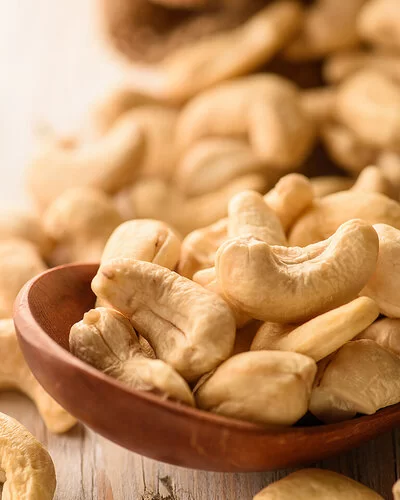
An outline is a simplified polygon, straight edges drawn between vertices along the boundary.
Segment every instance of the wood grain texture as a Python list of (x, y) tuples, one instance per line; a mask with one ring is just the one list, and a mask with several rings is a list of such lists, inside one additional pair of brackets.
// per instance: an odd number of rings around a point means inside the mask
[[(120, 68), (102, 48), (96, 35), (95, 0), (19, 0), (11, 2), (0, 2), (0, 61), (3, 69), (0, 84), (0, 205), (27, 203), (23, 190), (23, 169), (32, 147), (32, 130), (37, 122), (48, 121), (60, 129), (71, 130), (79, 123), (89, 103), (105, 88), (120, 77)], [(193, 471), (158, 463), (126, 451), (95, 435), (80, 425), (64, 436), (49, 435), (46, 430), (32, 403), (22, 396), (12, 393), (2, 393), (0, 397), (0, 411), (10, 414), (27, 426), (49, 449), (56, 466), (58, 479), (56, 500), (250, 500), (253, 494), (272, 481), (285, 475), (288, 471), (258, 474), (218, 474)], [(394, 431), (339, 457), (325, 461), (318, 465), (343, 473), (379, 491), (386, 499), (390, 499), (391, 486), (400, 472), (400, 431)]]

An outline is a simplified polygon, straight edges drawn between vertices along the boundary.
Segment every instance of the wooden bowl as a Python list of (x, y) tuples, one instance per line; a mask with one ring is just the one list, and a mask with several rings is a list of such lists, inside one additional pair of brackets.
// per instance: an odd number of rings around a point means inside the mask
[(382, 410), (371, 416), (365, 416), (338, 424), (290, 428), (271, 431), (262, 426), (219, 416), (162, 399), (154, 395), (130, 389), (74, 357), (68, 350), (69, 328), (83, 317), (84, 312), (93, 306), (95, 298), (89, 285), (97, 270), (97, 265), (75, 264), (49, 270), (31, 281), (23, 288), (17, 300), (15, 310), (15, 322), (22, 350), (33, 373), (46, 390), (73, 415), (103, 436), (132, 451), (162, 461), (181, 466), (205, 470), (231, 472), (262, 471), (308, 463), (345, 451), (390, 429), (400, 422), (400, 404)]

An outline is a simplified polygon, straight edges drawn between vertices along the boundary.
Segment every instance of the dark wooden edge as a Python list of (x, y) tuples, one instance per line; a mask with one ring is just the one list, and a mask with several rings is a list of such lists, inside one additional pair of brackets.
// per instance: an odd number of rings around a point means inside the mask
[[(164, 400), (153, 394), (129, 388), (123, 384), (80, 360), (59, 345), (51, 338), (47, 334), (36, 321), (32, 314), (29, 303), (30, 295), (36, 284), (45, 275), (57, 272), (67, 267), (89, 266), (93, 268), (93, 277), (99, 264), (78, 264), (59, 266), (46, 271), (29, 281), (21, 290), (16, 300), (14, 308), (14, 321), (20, 345), (22, 339), (29, 344), (47, 352), (61, 363), (67, 363), (73, 366), (80, 373), (90, 373), (94, 378), (107, 383), (123, 391), (128, 395), (145, 400), (152, 405), (162, 406), (164, 410), (174, 414), (185, 415), (193, 420), (202, 421), (233, 431), (237, 430), (251, 434), (270, 435), (283, 440), (297, 434), (307, 435), (318, 434), (324, 435), (329, 442), (337, 433), (346, 429), (351, 430), (380, 427), (382, 433), (400, 423), (400, 403), (381, 410), (372, 415), (364, 416), (334, 424), (324, 424), (319, 426), (279, 428), (267, 428), (261, 425), (234, 419), (218, 415), (172, 401)], [(386, 420), (383, 426), (382, 419)]]

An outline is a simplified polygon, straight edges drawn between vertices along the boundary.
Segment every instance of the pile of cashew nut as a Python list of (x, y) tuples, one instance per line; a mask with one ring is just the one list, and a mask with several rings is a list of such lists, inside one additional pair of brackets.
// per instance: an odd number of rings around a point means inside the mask
[[(52, 399), (32, 376), (19, 348), (11, 318), (14, 300), (23, 284), (49, 267), (74, 262), (101, 262), (91, 287), (97, 296), (95, 307), (70, 329), (70, 350), (75, 356), (133, 389), (224, 416), (274, 427), (295, 425), (304, 415), (312, 415), (321, 423), (341, 422), (400, 402), (400, 128), (400, 4), (398, 0), (316, 0), (305, 4), (295, 0), (270, 1), (243, 23), (196, 39), (182, 48), (170, 50), (155, 64), (131, 64), (124, 84), (107, 91), (87, 113), (86, 136), (62, 137), (50, 128), (42, 129), (26, 173), (26, 183), (37, 212), (8, 211), (0, 214), (0, 344), (4, 359), (0, 367), (0, 390), (18, 389), (32, 399), (50, 432), (66, 432), (76, 421)], [(3, 496), (10, 499), (45, 500), (54, 497), (55, 475), (51, 460), (39, 443), (11, 418), (0, 415), (0, 480), (6, 479)], [(319, 499), (377, 499), (382, 497), (361, 485), (330, 471), (306, 468), (265, 488), (254, 499)], [(297, 73), (316, 62), (323, 64), (318, 84), (305, 89)], [(395, 499), (400, 498), (400, 486), (394, 486)]]

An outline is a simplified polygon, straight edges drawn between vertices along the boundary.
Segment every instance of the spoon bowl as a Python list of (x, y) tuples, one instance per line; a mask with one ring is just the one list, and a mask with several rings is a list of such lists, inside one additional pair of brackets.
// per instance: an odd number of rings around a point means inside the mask
[(15, 324), (22, 351), (34, 375), (50, 395), (74, 416), (103, 436), (132, 451), (171, 464), (197, 469), (226, 472), (264, 471), (314, 462), (352, 448), (390, 429), (400, 422), (400, 404), (381, 410), (375, 414), (335, 424), (285, 428), (271, 430), (259, 425), (228, 418), (185, 406), (142, 391), (133, 390), (78, 359), (70, 353), (68, 339), (71, 326), (82, 318), (84, 313), (94, 306), (95, 300), (90, 284), (99, 266), (95, 264), (73, 264), (52, 269), (31, 280), (21, 291), (15, 306)]

